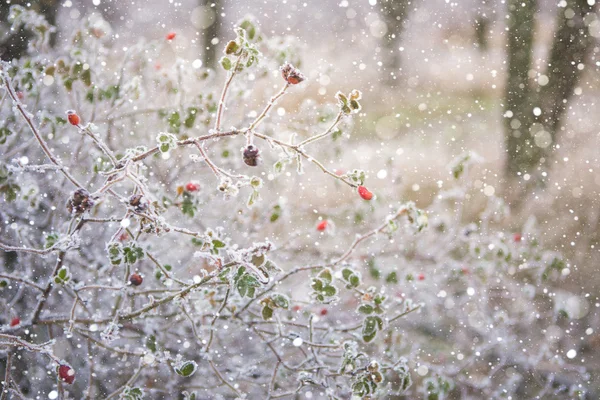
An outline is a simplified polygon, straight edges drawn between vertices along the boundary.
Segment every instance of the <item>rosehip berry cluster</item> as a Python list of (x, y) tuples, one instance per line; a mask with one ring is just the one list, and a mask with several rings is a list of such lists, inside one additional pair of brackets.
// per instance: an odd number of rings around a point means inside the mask
[(290, 63), (286, 63), (279, 68), (285, 81), (290, 84), (294, 85), (299, 83), (305, 80), (305, 76), (296, 68)]
[(258, 148), (253, 145), (249, 145), (243, 149), (243, 157), (244, 163), (248, 165), (249, 166), (257, 166), (259, 162), (260, 158), (260, 152)]
[(70, 198), (67, 203), (67, 209), (70, 214), (81, 214), (90, 209), (91, 209), (94, 204), (94, 200), (92, 199), (90, 194), (86, 189), (81, 188), (73, 192)]

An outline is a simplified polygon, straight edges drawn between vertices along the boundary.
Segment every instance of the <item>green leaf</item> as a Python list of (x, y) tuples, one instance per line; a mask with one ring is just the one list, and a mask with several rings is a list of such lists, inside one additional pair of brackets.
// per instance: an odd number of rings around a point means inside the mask
[(331, 285), (328, 285), (323, 288), (323, 292), (326, 296), (331, 297), (336, 295), (337, 293), (337, 288)]
[(262, 266), (265, 262), (266, 258), (265, 255), (255, 256), (257, 255), (253, 256), (251, 260), (252, 264), (258, 267)]
[(196, 372), (197, 368), (197, 363), (193, 361), (186, 361), (175, 367), (175, 372), (179, 375), (183, 377), (187, 377), (191, 376)]
[(272, 318), (274, 310), (271, 308), (265, 305), (262, 310), (262, 316), (264, 320), (269, 320)]
[(317, 278), (313, 278), (311, 286), (313, 290), (317, 291), (318, 292), (322, 291), (324, 286), (323, 281)]
[(354, 271), (348, 268), (344, 268), (342, 271), (342, 276), (344, 280), (348, 281), (350, 276), (354, 274)]
[(156, 352), (157, 350), (156, 337), (155, 335), (149, 335), (146, 341), (146, 347), (153, 352)]
[(0, 144), (5, 144), (8, 137), (9, 136), (12, 134), (12, 131), (9, 129), (5, 127), (1, 127), (3, 128), (0, 128)]
[(172, 130), (178, 133), (181, 125), (180, 115), (179, 112), (174, 112), (169, 116), (168, 121), (169, 125)]
[(68, 282), (70, 280), (71, 276), (68, 267), (64, 266), (59, 269), (59, 270), (54, 278), (54, 282), (57, 284), (64, 284)]
[(59, 239), (59, 235), (56, 233), (51, 233), (46, 236), (45, 241), (44, 248), (48, 249), (55, 245), (58, 241)]
[(221, 57), (220, 63), (223, 68), (228, 71), (232, 68), (232, 64), (231, 60), (227, 57), (223, 57), (222, 59)]
[(374, 308), (370, 305), (364, 304), (360, 306), (359, 305), (358, 311), (363, 314), (369, 314), (373, 313)]
[(92, 83), (91, 72), (92, 71), (88, 68), (81, 73), (81, 79), (84, 84), (89, 87)]
[(273, 294), (271, 297), (276, 306), (284, 309), (288, 309), (289, 307), (289, 301), (288, 297), (281, 294)]
[(324, 269), (317, 275), (317, 276), (326, 283), (331, 283), (332, 281), (332, 273), (330, 269), (328, 268)]
[(125, 386), (124, 390), (123, 390), (119, 396), (119, 399), (124, 400), (140, 400), (144, 398), (144, 392), (141, 388)]
[(396, 284), (398, 283), (398, 279), (397, 274), (395, 271), (393, 271), (386, 276), (386, 283), (392, 284)]
[(191, 108), (188, 108), (188, 115), (185, 120), (184, 123), (185, 127), (189, 128), (193, 128), (195, 120), (198, 113), (198, 109), (193, 107), (189, 107)]

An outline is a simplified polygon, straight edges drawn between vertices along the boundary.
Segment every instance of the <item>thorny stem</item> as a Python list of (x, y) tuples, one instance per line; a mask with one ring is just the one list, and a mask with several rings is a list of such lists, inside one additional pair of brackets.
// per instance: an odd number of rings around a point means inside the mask
[(79, 188), (83, 188), (83, 185), (78, 182), (67, 170), (57, 158), (53, 154), (45, 141), (33, 123), (32, 119), (28, 112), (26, 111), (24, 106), (18, 98), (15, 92), (10, 79), (6, 70), (8, 64), (4, 62), (0, 62), (0, 73), (6, 89), (14, 104), (34, 135), (46, 156), (50, 159), (51, 162), (57, 166), (63, 175)]
[(107, 397), (106, 396), (106, 400), (109, 400), (118, 395), (124, 390), (126, 386), (132, 386), (135, 381), (139, 376), (144, 367), (144, 365), (140, 365), (128, 381), (121, 387), (116, 390)]
[(11, 373), (11, 369), (12, 365), (11, 366), (12, 358), (12, 353), (10, 350), (7, 354), (7, 358), (5, 366), (5, 377), (3, 382), (2, 383), (2, 392), (0, 396), (0, 400), (6, 400), (8, 395), (9, 390)]
[(269, 388), (267, 400), (270, 400), (272, 396), (275, 386), (276, 376), (277, 378), (277, 373), (279, 369), (281, 362), (279, 361), (278, 360), (274, 368), (274, 369), (270, 383)]
[(34, 325), (38, 322), (39, 317), (52, 288), (53, 280), (56, 275), (62, 266), (64, 261), (65, 251), (60, 251), (53, 271), (47, 282), (43, 292), (37, 305), (32, 315), (31, 324)]
[(60, 359), (46, 349), (43, 344), (41, 345), (34, 344), (24, 340), (16, 336), (0, 333), (0, 339), (4, 339), (10, 342), (0, 342), (0, 347), (5, 346), (17, 346), (22, 347), (32, 352), (38, 352), (46, 355), (59, 365), (60, 363)]
[[(219, 132), (215, 132), (202, 136), (181, 140), (176, 143), (177, 146), (180, 147), (191, 145), (197, 142), (202, 142), (210, 139), (214, 139), (222, 137), (233, 136), (240, 134), (240, 131), (236, 130), (230, 130), (232, 131)], [(153, 154), (159, 152), (159, 148), (160, 147), (156, 146), (139, 155), (131, 158), (132, 161), (137, 162), (141, 161)]]
[(198, 149), (205, 162), (210, 168), (213, 172), (217, 178), (221, 178), (221, 173), (218, 167), (214, 164), (212, 162), (207, 155), (205, 150), (202, 145), (198, 142), (194, 142), (195, 145)]
[(325, 137), (330, 134), (340, 121), (345, 114), (341, 111), (340, 111), (328, 129), (324, 132), (318, 135), (316, 135), (307, 139), (296, 145), (299, 148), (304, 146), (308, 144), (319, 140)]
[(221, 381), (224, 384), (232, 390), (238, 397), (242, 397), (241, 393), (225, 379), (219, 371), (214, 364), (212, 360), (209, 360), (209, 364), (217, 376)]
[(38, 285), (32, 281), (32, 278), (23, 278), (12, 275), (6, 274), (0, 274), (0, 278), (7, 279), (14, 281), (16, 281), (35, 288), (36, 289), (44, 292), (44, 288)]
[(57, 246), (56, 245), (43, 250), (36, 249), (24, 247), (20, 247), (12, 246), (0, 242), (0, 249), (1, 249), (8, 252), (22, 252), (35, 254), (40, 255), (44, 255), (48, 254), (57, 250)]
[(394, 220), (407, 213), (408, 209), (406, 207), (402, 207), (389, 219), (381, 225), (375, 229), (357, 237), (345, 253), (337, 259), (332, 262), (330, 266), (335, 266), (341, 263), (347, 259), (354, 251), (360, 243), (369, 238), (376, 235), (386, 229), (388, 225), (389, 220)]
[(232, 69), (229, 73), (228, 79), (226, 81), (223, 88), (219, 102), (214, 129), (217, 133), (220, 130), (223, 111), (228, 90), (233, 79), (236, 74), (241, 58), (241, 54), (239, 55)]
[(214, 316), (211, 322), (210, 329), (209, 327), (210, 333), (208, 342), (206, 346), (205, 352), (208, 353), (209, 350), (213, 340), (214, 332), (214, 326), (217, 320), (220, 316), (222, 311), (225, 309), (230, 292), (230, 287), (228, 287), (225, 294), (223, 301), (220, 308)]
[(286, 83), (278, 93), (271, 97), (268, 103), (262, 112), (250, 125), (245, 131), (252, 133), (254, 130), (262, 121), (266, 116), (272, 107), (277, 101), (277, 100), (283, 96), (288, 88), (289, 88), (290, 84), (286, 82)]
[(81, 132), (83, 132), (89, 136), (94, 142), (110, 160), (115, 167), (118, 163), (118, 161), (111, 150), (107, 146), (91, 129), (89, 125), (85, 127), (79, 127)]

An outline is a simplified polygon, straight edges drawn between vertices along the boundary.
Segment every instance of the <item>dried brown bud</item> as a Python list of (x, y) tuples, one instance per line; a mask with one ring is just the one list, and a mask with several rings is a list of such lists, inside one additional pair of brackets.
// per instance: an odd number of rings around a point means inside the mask
[(260, 153), (258, 148), (252, 145), (248, 145), (247, 147), (243, 149), (243, 159), (245, 163), (249, 166), (257, 166), (259, 162), (260, 155), (258, 154)]
[(94, 200), (90, 197), (90, 193), (86, 190), (81, 188), (73, 192), (70, 198), (67, 203), (67, 210), (72, 214), (80, 214), (90, 209), (94, 204)]
[(294, 85), (299, 83), (305, 80), (305, 76), (296, 68), (290, 63), (287, 63), (280, 67), (280, 70), (284, 79), (290, 84)]
[(136, 194), (131, 196), (129, 200), (129, 204), (133, 207), (136, 212), (142, 212), (146, 210), (148, 206), (147, 200), (140, 194)]

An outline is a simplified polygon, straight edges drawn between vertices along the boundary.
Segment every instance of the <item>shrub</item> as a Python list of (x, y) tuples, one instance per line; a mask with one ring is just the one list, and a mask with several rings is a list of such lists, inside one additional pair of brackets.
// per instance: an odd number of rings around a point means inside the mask
[[(1, 248), (5, 251), (0, 294), (4, 322), (0, 339), (5, 365), (4, 392), (14, 397), (67, 398), (289, 398), (301, 394), (308, 398), (408, 398), (445, 399), (461, 393), (482, 398), (514, 398), (550, 394), (564, 399), (585, 396), (585, 370), (569, 363), (556, 329), (570, 317), (552, 283), (570, 268), (558, 254), (544, 250), (531, 223), (516, 236), (493, 228), (508, 208), (492, 195), (478, 222), (464, 225), (460, 216), (472, 186), (464, 174), (477, 157), (467, 154), (450, 167), (455, 182), (426, 210), (369, 192), (367, 172), (350, 168), (345, 174), (320, 159), (350, 146), (343, 134), (351, 132), (353, 118), (361, 116), (361, 92), (351, 87), (337, 93), (332, 104), (320, 105), (305, 99), (295, 117), (272, 112), (284, 95), (301, 97), (307, 77), (286, 60), (297, 56), (262, 35), (250, 18), (240, 23), (220, 62), (227, 75), (220, 91), (215, 90), (218, 75), (178, 58), (171, 67), (157, 64), (166, 46), (176, 45), (177, 37), (140, 43), (122, 54), (110, 50), (109, 26), (97, 16), (89, 17), (74, 31), (66, 48), (49, 50), (40, 36), (28, 57), (2, 64), (0, 189), (3, 195)], [(258, 79), (281, 88), (256, 112)], [(44, 20), (14, 5), (20, 23), (39, 24), (38, 36), (49, 31)], [(326, 179), (312, 184), (320, 170)]]

